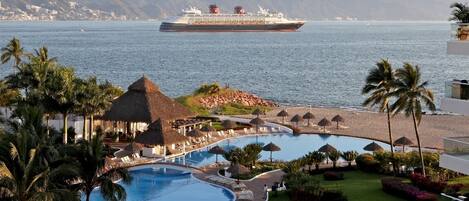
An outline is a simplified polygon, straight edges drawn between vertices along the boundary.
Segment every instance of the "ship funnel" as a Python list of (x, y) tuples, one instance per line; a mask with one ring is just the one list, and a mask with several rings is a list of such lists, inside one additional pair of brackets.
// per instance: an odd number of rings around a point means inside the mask
[(220, 10), (218, 6), (214, 4), (210, 5), (209, 8), (210, 14), (219, 14), (220, 12)]
[(246, 14), (246, 13), (242, 6), (236, 6), (234, 9), (234, 13), (237, 14)]

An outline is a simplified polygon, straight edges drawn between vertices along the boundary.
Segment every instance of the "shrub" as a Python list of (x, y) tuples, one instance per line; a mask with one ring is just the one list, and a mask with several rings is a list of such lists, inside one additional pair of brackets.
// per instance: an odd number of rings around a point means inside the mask
[(335, 190), (327, 190), (322, 193), (321, 201), (348, 201), (347, 197), (343, 194), (343, 192)]
[(218, 83), (212, 83), (210, 84), (205, 84), (201, 85), (198, 89), (195, 90), (194, 94), (215, 94), (219, 92), (220, 92), (221, 88)]
[(438, 197), (434, 194), (429, 193), (424, 191), (422, 191), (418, 188), (409, 184), (403, 183), (400, 179), (394, 178), (382, 178), (381, 181), (383, 189), (384, 192), (401, 197), (405, 199), (419, 201), (437, 201)]
[(322, 194), (322, 190), (320, 186), (319, 181), (315, 180), (312, 176), (299, 172), (295, 173), (288, 174), (284, 176), (284, 180), (288, 188), (287, 192), (289, 196), (292, 201), (320, 201), (321, 196)]
[(363, 171), (368, 172), (378, 172), (379, 168), (379, 162), (374, 159), (373, 155), (366, 153), (358, 156), (355, 161), (356, 161), (357, 167)]
[(344, 178), (344, 174), (340, 172), (336, 172), (328, 171), (323, 174), (324, 180), (331, 181), (339, 180), (343, 180)]
[(352, 165), (351, 166), (352, 161), (353, 161), (357, 158), (358, 154), (358, 152), (354, 151), (346, 151), (341, 154), (341, 157), (348, 162), (348, 166), (351, 167)]
[(443, 181), (432, 181), (431, 179), (420, 174), (415, 174), (415, 173), (410, 175), (410, 179), (412, 183), (413, 184), (422, 190), (423, 190), (439, 194), (440, 193), (447, 187), (447, 183)]

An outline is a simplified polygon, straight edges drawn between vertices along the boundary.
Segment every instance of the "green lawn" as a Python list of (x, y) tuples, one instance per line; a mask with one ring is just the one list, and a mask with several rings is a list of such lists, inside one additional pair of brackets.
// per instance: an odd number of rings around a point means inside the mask
[(452, 184), (464, 184), (464, 186), (462, 190), (464, 192), (465, 192), (469, 193), (469, 176), (463, 176), (465, 177), (461, 177), (454, 179), (451, 180), (447, 183)]
[[(349, 201), (379, 200), (380, 201), (404, 201), (406, 200), (387, 194), (382, 191), (380, 179), (382, 175), (360, 172), (362, 171), (353, 171), (349, 172), (345, 172), (345, 179), (340, 181), (324, 181), (322, 174), (315, 176), (320, 182), (323, 187), (329, 189), (337, 189), (343, 191), (347, 197)], [(289, 201), (287, 195), (282, 193), (277, 197), (271, 196), (271, 201)]]

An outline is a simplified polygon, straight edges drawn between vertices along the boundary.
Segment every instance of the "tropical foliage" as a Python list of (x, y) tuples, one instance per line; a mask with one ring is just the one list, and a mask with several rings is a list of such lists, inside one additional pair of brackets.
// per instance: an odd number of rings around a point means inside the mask
[(462, 3), (456, 2), (452, 4), (451, 4), (450, 8), (453, 9), (451, 15), (450, 20), (452, 20), (463, 23), (469, 23), (469, 8), (466, 3)]

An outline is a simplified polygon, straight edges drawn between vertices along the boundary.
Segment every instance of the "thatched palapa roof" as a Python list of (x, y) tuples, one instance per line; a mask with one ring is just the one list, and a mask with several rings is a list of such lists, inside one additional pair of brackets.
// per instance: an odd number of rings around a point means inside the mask
[(369, 144), (364, 147), (364, 150), (369, 151), (375, 152), (378, 151), (382, 151), (384, 150), (381, 146), (374, 142), (373, 142)]
[(144, 76), (132, 84), (128, 87), (128, 91), (118, 98), (114, 100), (111, 107), (103, 116), (104, 120), (132, 122), (140, 122), (151, 123), (160, 118), (167, 120), (183, 119), (191, 116), (195, 116), (194, 114), (182, 105), (162, 93), (157, 85), (156, 85), (145, 76)]
[(413, 145), (413, 142), (408, 138), (404, 136), (400, 138), (395, 141), (394, 140), (394, 145), (400, 146), (401, 145)]
[(271, 142), (272, 143), (270, 143), (266, 145), (261, 149), (264, 151), (279, 151), (281, 150), (280, 147), (279, 147)]
[(143, 133), (136, 136), (135, 141), (135, 142), (148, 145), (168, 145), (183, 142), (187, 140), (187, 137), (184, 136), (178, 133), (170, 127), (169, 123), (166, 121), (159, 119), (158, 120), (152, 123), (148, 126), (148, 130), (144, 131)]

